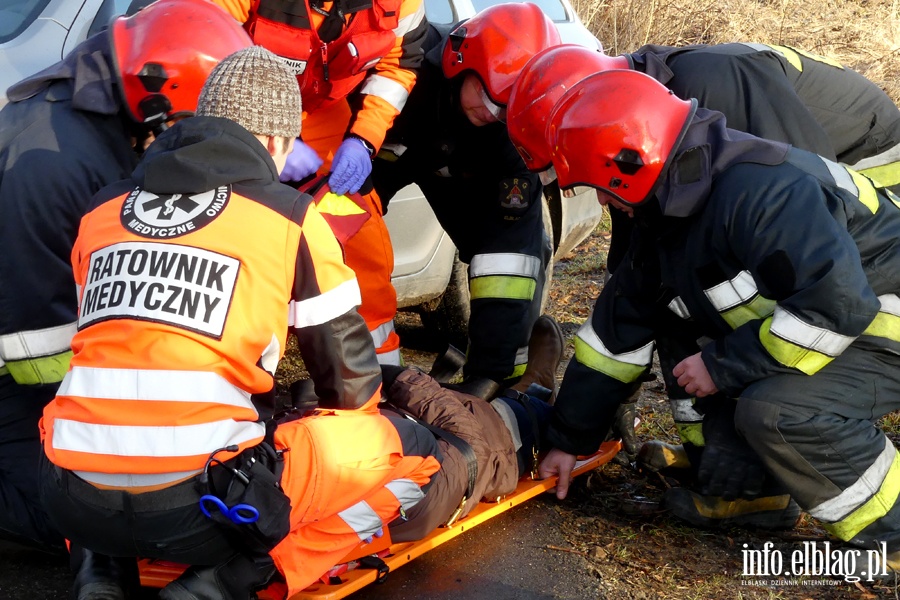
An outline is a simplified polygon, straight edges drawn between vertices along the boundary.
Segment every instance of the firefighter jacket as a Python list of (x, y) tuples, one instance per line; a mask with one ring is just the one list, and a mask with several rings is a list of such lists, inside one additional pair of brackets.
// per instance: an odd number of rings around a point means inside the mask
[(617, 405), (633, 392), (649, 369), (655, 340), (672, 334), (713, 340), (702, 347), (702, 359), (720, 393), (737, 398), (747, 385), (777, 373), (813, 375), (852, 344), (875, 351), (898, 352), (900, 257), (895, 249), (900, 230), (900, 202), (892, 193), (876, 189), (867, 178), (816, 155), (725, 128), (721, 114), (698, 109), (655, 197), (636, 209), (637, 231), (626, 258), (598, 298), (592, 316), (575, 338), (575, 360), (570, 362), (555, 407), (550, 434), (553, 445), (574, 454), (595, 450), (610, 426)]
[(127, 121), (114, 86), (108, 36), (99, 34), (83, 42), (63, 61), (9, 88), (9, 103), (0, 112), (0, 294), (0, 374), (9, 372), (20, 385), (58, 384), (66, 372), (71, 355), (70, 344), (76, 328), (76, 291), (69, 259), (79, 223), (93, 194), (101, 188), (128, 176), (138, 159), (132, 148)]
[(900, 186), (900, 111), (883, 90), (860, 74), (831, 60), (788, 47), (746, 43), (732, 43), (708, 46), (671, 47), (648, 45), (627, 56), (633, 67), (654, 77), (682, 98), (696, 98), (702, 107), (724, 113), (730, 128), (750, 132), (760, 137), (781, 141), (851, 166), (886, 186)]
[[(346, 134), (360, 137), (377, 150), (381, 145), (387, 130), (406, 102), (422, 60), (422, 44), (426, 29), (424, 5), (421, 0), (296, 0), (289, 2), (274, 0), (213, 0), (244, 25), (254, 42), (285, 58), (295, 70), (301, 87), (304, 112), (310, 113), (343, 99), (349, 99), (354, 112)], [(335, 22), (338, 27), (330, 35), (326, 32)]]
[(479, 127), (471, 124), (459, 106), (460, 77), (447, 80), (440, 66), (440, 54), (450, 28), (429, 26), (427, 59), (404, 111), (398, 117), (374, 163), (372, 178), (377, 194), (386, 203), (401, 189), (412, 182), (419, 185), (441, 224), (459, 250), (460, 259), (469, 265), (471, 309), (467, 371), (498, 380), (522, 373), (527, 357), (527, 342), (540, 303), (547, 246), (542, 222), (542, 188), (538, 174), (530, 173), (509, 139), (505, 124), (498, 122)]
[[(323, 407), (351, 409), (379, 399), (381, 378), (370, 336), (356, 309), (360, 293), (353, 273), (343, 264), (341, 247), (309, 197), (279, 183), (275, 165), (256, 138), (226, 118), (194, 117), (180, 122), (156, 139), (131, 177), (100, 192), (84, 219), (71, 256), (80, 300), (72, 363), (55, 400), (46, 408), (42, 426), (48, 459), (92, 482), (119, 486), (161, 484), (198, 472), (213, 451), (233, 445), (240, 451), (263, 440), (274, 410), (274, 373), (291, 326)], [(234, 453), (223, 452), (217, 456), (224, 461)]]

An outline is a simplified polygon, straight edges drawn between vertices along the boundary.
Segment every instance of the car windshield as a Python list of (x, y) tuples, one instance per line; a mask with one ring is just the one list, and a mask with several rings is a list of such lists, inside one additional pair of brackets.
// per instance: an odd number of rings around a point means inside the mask
[[(545, 14), (555, 22), (565, 22), (569, 20), (564, 7), (558, 0), (528, 0), (539, 6)], [(476, 11), (479, 12), (486, 8), (509, 0), (472, 0), (472, 4)]]
[(50, 0), (0, 0), (0, 43), (4, 43), (18, 36), (31, 23), (36, 19)]

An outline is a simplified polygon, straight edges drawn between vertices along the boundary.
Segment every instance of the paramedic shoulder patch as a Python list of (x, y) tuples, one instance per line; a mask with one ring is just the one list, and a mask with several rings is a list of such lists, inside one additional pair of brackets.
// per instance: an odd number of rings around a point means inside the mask
[(197, 194), (184, 194), (158, 195), (136, 187), (124, 201), (120, 215), (121, 223), (128, 230), (140, 236), (148, 238), (170, 238), (182, 236), (197, 230), (208, 224), (222, 212), (228, 203), (231, 193), (230, 186), (223, 186), (216, 189)]
[(93, 252), (90, 257), (90, 264), (80, 301), (78, 321), (79, 329), (93, 323), (110, 319), (124, 318), (159, 322), (200, 333), (215, 338), (221, 338), (233, 296), (241, 262), (233, 257), (194, 247), (154, 242), (121, 242)]

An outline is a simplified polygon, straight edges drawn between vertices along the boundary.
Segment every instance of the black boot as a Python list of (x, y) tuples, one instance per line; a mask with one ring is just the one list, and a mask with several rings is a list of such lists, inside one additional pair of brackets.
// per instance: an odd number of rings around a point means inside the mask
[(441, 386), (448, 389), (477, 397), (489, 402), (495, 397), (500, 389), (500, 384), (494, 380), (478, 376), (472, 376), (467, 378), (462, 383), (454, 384), (442, 383)]
[(194, 566), (189, 568), (178, 578), (167, 585), (159, 594), (160, 600), (247, 600), (255, 597), (255, 591), (263, 588), (273, 577), (276, 571), (273, 560), (267, 556), (250, 557), (239, 553), (220, 565), (211, 566)]
[(95, 553), (73, 545), (71, 559), (71, 564), (77, 568), (71, 595), (72, 600), (125, 600), (135, 595), (140, 586), (136, 558), (117, 558)]

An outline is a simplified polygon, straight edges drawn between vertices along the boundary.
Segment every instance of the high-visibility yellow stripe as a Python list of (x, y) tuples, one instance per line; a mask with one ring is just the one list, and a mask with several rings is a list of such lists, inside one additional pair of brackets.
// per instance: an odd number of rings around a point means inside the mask
[(62, 381), (68, 369), (73, 353), (72, 351), (66, 351), (55, 355), (22, 360), (11, 360), (7, 362), (6, 368), (16, 382), (22, 385), (33, 385), (58, 383)]
[(676, 422), (675, 425), (680, 438), (683, 443), (690, 443), (698, 447), (702, 447), (705, 446), (705, 439), (702, 430), (702, 423), (680, 423)]
[(355, 202), (345, 195), (338, 195), (332, 192), (327, 192), (317, 204), (317, 208), (319, 212), (337, 216), (345, 216), (365, 214), (365, 211)]
[(897, 162), (859, 170), (858, 172), (873, 180), (878, 186), (887, 187), (900, 184), (900, 163), (895, 163)]
[(772, 317), (765, 319), (760, 329), (759, 335), (761, 343), (770, 355), (781, 364), (798, 369), (807, 375), (811, 375), (817, 372), (831, 361), (832, 357), (792, 343), (774, 335), (770, 331)]
[(832, 533), (841, 540), (848, 541), (854, 538), (858, 533), (877, 520), (883, 517), (894, 507), (900, 494), (900, 456), (894, 449), (894, 457), (889, 470), (877, 492), (865, 503), (846, 517), (837, 522), (824, 524), (825, 529)]
[(500, 276), (476, 277), (470, 281), (470, 295), (472, 299), (496, 298), (520, 300), (533, 300), (537, 282), (532, 278)]
[(616, 360), (598, 352), (577, 335), (575, 341), (575, 357), (578, 362), (594, 370), (605, 374), (625, 383), (629, 383), (635, 381), (647, 370), (647, 366), (630, 364)]
[(772, 315), (776, 305), (775, 301), (758, 295), (747, 304), (721, 313), (722, 318), (734, 329), (736, 329), (745, 323)]

